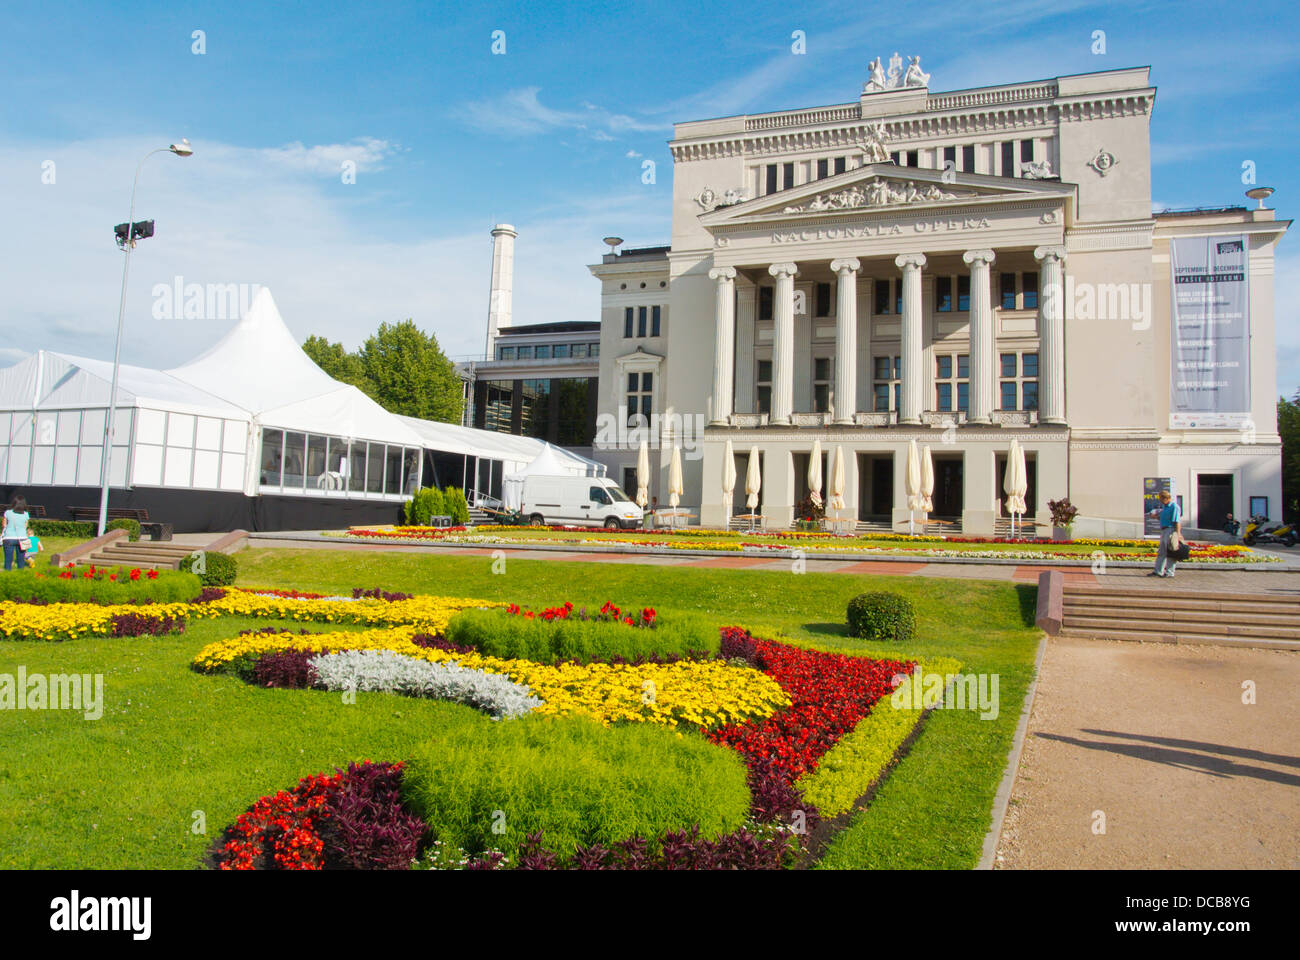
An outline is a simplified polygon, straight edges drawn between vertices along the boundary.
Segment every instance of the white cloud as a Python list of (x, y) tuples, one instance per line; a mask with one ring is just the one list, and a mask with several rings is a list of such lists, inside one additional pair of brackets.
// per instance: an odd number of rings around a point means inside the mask
[[(204, 142), (188, 160), (163, 154), (149, 159), (142, 173), (136, 219), (156, 218), (157, 236), (141, 242), (132, 256), (123, 357), (126, 362), (166, 368), (192, 358), (223, 335), (232, 321), (153, 320), (152, 288), (183, 276), (185, 283), (262, 285), (270, 288), (291, 330), (300, 341), (313, 332), (355, 347), (382, 322), (410, 318), (437, 336), (449, 355), (481, 352), (485, 330), (491, 246), (488, 210), (481, 225), (434, 222), (416, 233), (371, 203), (358, 229), (357, 188), (317, 176), (314, 162), (286, 163), (283, 151)], [(24, 229), (0, 233), (0, 259), (16, 282), (7, 283), (0, 322), (3, 363), (40, 348), (100, 358), (112, 358), (123, 258), (113, 243), (111, 225), (126, 220), (126, 192), (136, 163), (150, 145), (139, 141), (101, 140), (58, 145), (0, 145), (0, 179), (9, 184), (6, 213)], [(599, 286), (585, 268), (604, 252), (599, 239), (613, 229), (657, 243), (667, 238), (670, 204), (663, 189), (633, 188), (620, 195), (577, 196), (548, 210), (518, 211), (509, 218), (517, 225), (515, 322), (599, 318)], [(289, 157), (337, 158), (339, 146), (285, 148)], [(42, 160), (56, 161), (56, 183), (41, 184)]]
[(584, 109), (580, 111), (550, 108), (540, 101), (538, 86), (510, 90), (496, 97), (472, 102), (454, 112), (462, 122), (482, 131), (501, 136), (527, 136), (569, 130), (586, 132), (597, 139), (613, 139), (612, 134), (669, 130), (671, 125), (661, 121), (650, 122), (639, 120), (625, 114), (614, 113), (587, 102), (580, 104)]
[(281, 147), (263, 149), (261, 153), (267, 160), (286, 170), (298, 170), (330, 176), (340, 176), (344, 162), (351, 161), (356, 165), (357, 172), (372, 172), (382, 169), (382, 161), (399, 149), (388, 141), (369, 137), (362, 137), (345, 144), (316, 145), (308, 147), (298, 141)]

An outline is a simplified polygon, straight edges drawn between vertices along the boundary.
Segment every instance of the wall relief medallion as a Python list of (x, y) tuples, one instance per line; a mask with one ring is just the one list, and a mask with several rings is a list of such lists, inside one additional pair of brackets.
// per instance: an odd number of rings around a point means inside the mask
[(1099, 148), (1095, 156), (1089, 161), (1087, 165), (1094, 169), (1101, 176), (1106, 176), (1110, 171), (1119, 162), (1114, 156), (1103, 148)]
[(694, 199), (704, 212), (710, 212), (718, 207), (733, 205), (750, 199), (743, 190), (732, 188), (719, 193), (707, 186)]

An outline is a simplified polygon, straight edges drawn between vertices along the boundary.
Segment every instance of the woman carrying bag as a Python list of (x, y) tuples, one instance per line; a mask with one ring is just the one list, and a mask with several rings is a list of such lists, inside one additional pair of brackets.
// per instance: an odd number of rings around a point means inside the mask
[(15, 497), (10, 507), (3, 515), (3, 528), (4, 570), (11, 571), (16, 564), (19, 569), (26, 568), (26, 552), (30, 547), (28, 528), (29, 516), (25, 499), (20, 495)]

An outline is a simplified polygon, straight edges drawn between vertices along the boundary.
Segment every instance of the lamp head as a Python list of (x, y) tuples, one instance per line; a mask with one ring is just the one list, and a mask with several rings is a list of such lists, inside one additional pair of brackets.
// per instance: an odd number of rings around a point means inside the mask
[(178, 144), (171, 144), (168, 149), (175, 154), (182, 157), (187, 157), (193, 155), (193, 150), (187, 138), (183, 138)]

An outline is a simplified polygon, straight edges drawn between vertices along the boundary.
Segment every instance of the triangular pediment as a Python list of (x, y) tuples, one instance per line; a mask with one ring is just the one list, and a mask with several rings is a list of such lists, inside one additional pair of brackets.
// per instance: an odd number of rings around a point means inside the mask
[(855, 214), (950, 207), (961, 207), (1020, 200), (1068, 199), (1074, 197), (1075, 185), (1053, 180), (1000, 177), (966, 173), (946, 174), (941, 170), (901, 166), (891, 163), (874, 163), (761, 197), (721, 207), (699, 216), (706, 229), (732, 224), (831, 216), (842, 212)]

